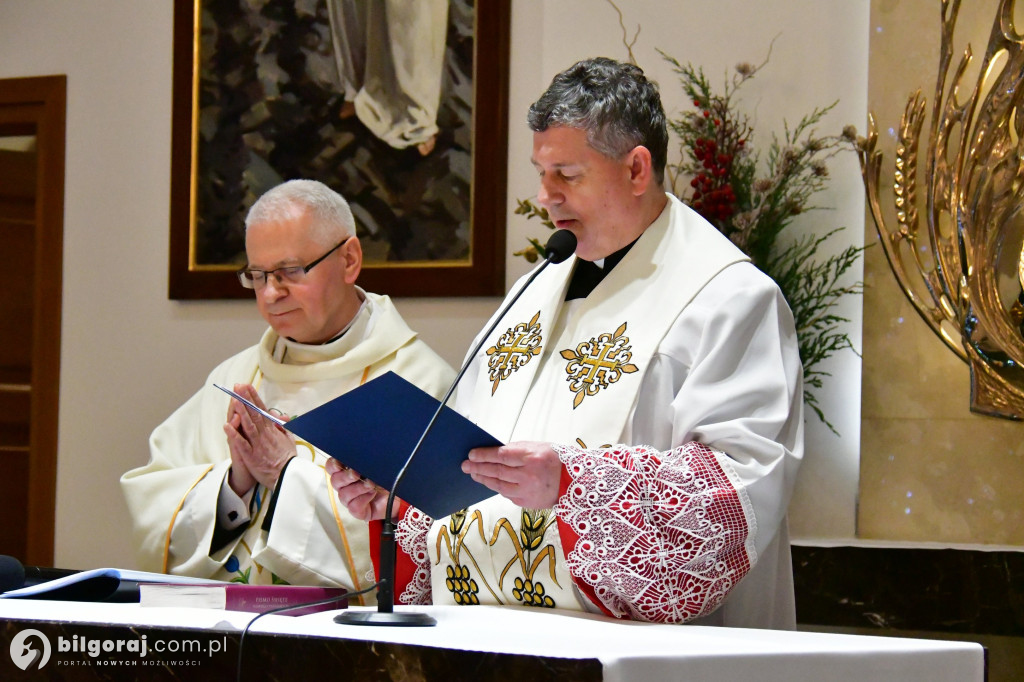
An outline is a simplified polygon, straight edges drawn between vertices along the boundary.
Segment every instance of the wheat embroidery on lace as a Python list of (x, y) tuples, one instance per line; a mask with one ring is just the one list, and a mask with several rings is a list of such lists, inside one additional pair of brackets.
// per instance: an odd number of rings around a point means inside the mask
[(398, 598), (399, 604), (426, 605), (432, 602), (429, 559), (427, 549), (427, 534), (434, 520), (416, 507), (409, 506), (405, 514), (397, 525), (395, 535), (399, 547), (415, 562), (416, 567), (412, 578)]
[(590, 586), (601, 603), (616, 616), (655, 622), (685, 622), (711, 613), (731, 589), (751, 569), (753, 558), (746, 545), (751, 533), (744, 507), (746, 496), (736, 488), (711, 449), (693, 441), (666, 453), (644, 446), (589, 450), (559, 446), (555, 449), (573, 481), (555, 508), (556, 515), (580, 538), (567, 556), (567, 565), (574, 578)]

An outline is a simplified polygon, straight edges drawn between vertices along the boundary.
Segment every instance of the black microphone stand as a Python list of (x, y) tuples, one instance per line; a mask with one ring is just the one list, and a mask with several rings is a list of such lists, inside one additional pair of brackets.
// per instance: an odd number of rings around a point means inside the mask
[(394, 612), (394, 585), (396, 570), (395, 524), (392, 514), (397, 489), (406, 472), (464, 374), (484, 343), (508, 311), (539, 274), (551, 263), (560, 263), (567, 259), (575, 250), (577, 240), (569, 230), (557, 230), (547, 241), (545, 260), (531, 275), (479, 339), (440, 403), (415, 446), (398, 473), (388, 495), (380, 540), (380, 578), (377, 595), (377, 611), (346, 611), (334, 617), (334, 622), (342, 624), (388, 626), (433, 626), (437, 621), (428, 614), (420, 612)]

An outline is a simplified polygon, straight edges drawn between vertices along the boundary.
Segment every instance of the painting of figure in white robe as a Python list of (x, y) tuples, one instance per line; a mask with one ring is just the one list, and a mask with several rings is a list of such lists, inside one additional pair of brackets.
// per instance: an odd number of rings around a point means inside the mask
[(474, 0), (201, 0), (196, 131), (195, 254), (197, 265), (244, 263), (244, 215), (255, 198), (284, 180), (298, 177), (318, 179), (340, 192), (351, 203), (367, 265), (470, 261), (471, 212), (474, 28)]
[(396, 149), (405, 149), (414, 145), (424, 157), (434, 149), (438, 133), (437, 118), (440, 100), (448, 22), (448, 0), (327, 0), (338, 72), (345, 95), (342, 116), (355, 115), (377, 137)]

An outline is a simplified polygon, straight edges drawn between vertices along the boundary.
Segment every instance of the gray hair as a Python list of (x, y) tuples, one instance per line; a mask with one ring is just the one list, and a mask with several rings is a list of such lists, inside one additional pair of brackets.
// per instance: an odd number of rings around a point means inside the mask
[(355, 233), (355, 222), (348, 202), (338, 193), (319, 181), (302, 179), (288, 180), (267, 191), (250, 208), (245, 221), (246, 230), (256, 224), (281, 221), (293, 217), (298, 210), (305, 209), (313, 215), (310, 238), (327, 247)]
[(666, 118), (657, 85), (646, 78), (642, 69), (634, 65), (602, 57), (580, 61), (554, 77), (550, 86), (530, 108), (527, 119), (529, 127), (535, 132), (542, 132), (553, 126), (578, 128), (586, 131), (588, 144), (598, 152), (610, 158), (619, 159), (637, 146), (643, 146), (651, 152), (653, 172), (658, 183), (662, 183), (667, 159), (668, 135)]

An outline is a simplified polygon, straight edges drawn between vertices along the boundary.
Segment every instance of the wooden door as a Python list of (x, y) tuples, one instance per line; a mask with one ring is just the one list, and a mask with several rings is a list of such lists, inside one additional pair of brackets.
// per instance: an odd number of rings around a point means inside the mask
[(12, 555), (28, 565), (52, 566), (54, 551), (54, 537), (62, 282), (62, 256), (66, 79), (62, 76), (0, 80), (0, 264), (3, 284), (0, 288), (0, 521), (0, 554)]

